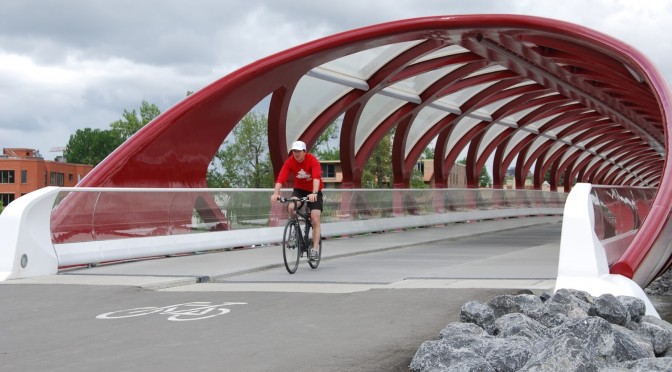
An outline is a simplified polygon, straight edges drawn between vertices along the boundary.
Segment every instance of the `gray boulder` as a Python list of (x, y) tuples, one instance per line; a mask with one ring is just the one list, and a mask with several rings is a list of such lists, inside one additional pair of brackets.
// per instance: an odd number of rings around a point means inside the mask
[(641, 358), (645, 358), (653, 356), (643, 347), (638, 344), (638, 340), (627, 333), (614, 328), (609, 322), (602, 318), (598, 317), (590, 317), (579, 320), (571, 321), (557, 328), (553, 329), (554, 338), (574, 337), (582, 340), (591, 354), (593, 355), (596, 365), (601, 366)]
[(531, 341), (523, 337), (518, 337), (515, 336), (506, 338), (492, 338), (483, 350), (483, 356), (488, 363), (498, 372), (512, 372), (518, 370), (525, 365), (535, 350)]
[(668, 348), (670, 344), (671, 340), (671, 336), (670, 332), (662, 327), (652, 323), (643, 322), (634, 330), (637, 334), (641, 335), (649, 339), (654, 351), (656, 355), (660, 356), (664, 354)]
[(557, 302), (549, 301), (543, 302), (542, 310), (542, 314), (539, 320), (540, 323), (550, 328), (558, 326), (564, 324), (569, 318), (568, 314), (571, 309), (571, 305)]
[(593, 316), (598, 316), (614, 324), (625, 326), (630, 322), (630, 314), (627, 308), (612, 294), (604, 294), (596, 298), (595, 298), (592, 305), (588, 311), (588, 315)]
[(466, 334), (470, 334), (480, 336), (486, 336), (487, 332), (481, 327), (474, 323), (467, 323), (454, 322), (450, 323), (440, 331), (439, 336), (440, 339), (454, 337), (460, 335)]
[(458, 337), (433, 341), (425, 341), (420, 347), (413, 358), (409, 367), (411, 371), (417, 372), (422, 371), (455, 371), (453, 372), (470, 371), (495, 372), (495, 370), (484, 358), (477, 354), (474, 350), (479, 350), (479, 346), (487, 341), (481, 340), (477, 336), (469, 335), (462, 338)]
[(510, 314), (507, 314), (495, 320), (493, 336), (494, 335), (500, 338), (505, 338), (513, 336), (521, 336), (533, 341), (544, 341), (550, 338), (550, 332), (547, 327), (526, 315), (519, 313), (514, 313)]
[(667, 372), (672, 371), (672, 357), (664, 357), (662, 358), (647, 358), (624, 362), (600, 369), (600, 372), (618, 372), (622, 371), (637, 372)]
[(488, 305), (478, 301), (470, 301), (463, 305), (460, 312), (460, 322), (473, 323), (486, 330), (491, 335), (493, 331), (493, 326), (495, 318), (493, 309)]
[(532, 356), (524, 366), (518, 371), (531, 372), (555, 372), (560, 371), (565, 372), (584, 371), (588, 372), (597, 371), (599, 367), (593, 356), (585, 345), (585, 341), (573, 336), (569, 336), (556, 338), (546, 343), (542, 351)]
[(564, 304), (568, 305), (572, 307), (577, 307), (586, 312), (588, 312), (592, 305), (592, 297), (585, 292), (576, 290), (568, 289), (563, 288), (556, 291), (553, 295), (548, 301)]
[(642, 318), (646, 312), (646, 306), (643, 300), (635, 297), (627, 296), (617, 296), (618, 299), (623, 305), (627, 310), (630, 316), (632, 322), (640, 322)]
[(487, 303), (493, 309), (495, 318), (501, 317), (503, 315), (511, 313), (521, 313), (538, 320), (542, 316), (543, 310), (543, 303), (539, 297), (529, 294), (520, 294), (516, 295), (504, 295), (496, 296)]
[(646, 351), (648, 355), (655, 355), (654, 349), (651, 338), (649, 336), (637, 333), (634, 328), (631, 327), (634, 325), (639, 327), (639, 324), (631, 322), (628, 327), (628, 328), (613, 324), (612, 325), (613, 328), (628, 335), (631, 338), (641, 347)]

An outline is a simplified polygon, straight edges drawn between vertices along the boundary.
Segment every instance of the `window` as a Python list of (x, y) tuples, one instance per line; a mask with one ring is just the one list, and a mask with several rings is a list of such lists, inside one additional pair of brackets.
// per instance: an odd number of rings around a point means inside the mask
[(335, 178), (336, 176), (335, 167), (336, 169), (335, 164), (321, 164), (322, 172), (322, 177), (325, 178)]
[(68, 180), (71, 181), (73, 181), (73, 174), (69, 174), (68, 176)]
[(424, 175), (424, 161), (420, 161), (416, 163), (416, 168), (420, 173)]
[(50, 185), (53, 186), (64, 186), (64, 173), (52, 172), (50, 172)]
[(5, 207), (11, 202), (15, 199), (15, 197), (13, 193), (3, 193), (1, 194), (0, 195), (0, 201), (3, 205)]
[(15, 171), (13, 170), (0, 170), (0, 183), (14, 183), (15, 175)]
[(28, 171), (26, 170), (21, 170), (21, 182), (22, 184), (26, 184), (27, 182), (27, 175)]

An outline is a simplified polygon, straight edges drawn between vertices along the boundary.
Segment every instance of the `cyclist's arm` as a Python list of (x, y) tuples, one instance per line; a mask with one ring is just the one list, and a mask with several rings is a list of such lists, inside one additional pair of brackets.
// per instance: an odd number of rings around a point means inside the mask
[(322, 172), (321, 165), (319, 161), (316, 157), (313, 157), (313, 160), (311, 168), (311, 175), (313, 179), (312, 182), (312, 190), (314, 193), (319, 192), (322, 188), (322, 182), (321, 178), (322, 176)]
[(271, 197), (271, 202), (273, 202), (277, 201), (279, 196), (280, 196), (280, 192), (282, 185), (287, 179), (289, 175), (289, 167), (288, 162), (291, 158), (291, 157), (286, 160), (281, 169), (277, 178), (274, 188), (275, 188), (274, 193)]
[(275, 184), (275, 188), (274, 193), (271, 198), (272, 201), (277, 201), (280, 195), (280, 191), (282, 186), (282, 183), (279, 183), (279, 182)]

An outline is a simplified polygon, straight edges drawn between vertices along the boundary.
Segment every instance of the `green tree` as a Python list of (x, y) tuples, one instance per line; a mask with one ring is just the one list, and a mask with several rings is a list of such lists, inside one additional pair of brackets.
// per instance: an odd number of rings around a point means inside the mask
[(479, 186), (482, 187), (489, 187), (492, 185), (491, 178), (487, 169), (484, 165), (481, 169), (479, 176)]
[(435, 151), (436, 150), (432, 147), (427, 147), (423, 152), (422, 156), (420, 157), (423, 159), (434, 159)]
[[(487, 169), (484, 165), (479, 174), (479, 187), (487, 187), (491, 186), (492, 182), (491, 178)], [(457, 163), (466, 165), (467, 161), (465, 157), (464, 159), (459, 160)]]
[(0, 215), (4, 209), (4, 204), (0, 202)]
[(64, 152), (64, 156), (69, 163), (86, 164), (95, 166), (100, 163), (103, 159), (118, 147), (124, 141), (117, 131), (86, 128), (82, 130), (78, 129), (75, 134), (70, 136), (69, 141)]
[(392, 161), (392, 143), (393, 131), (388, 132), (376, 146), (367, 163), (364, 168), (362, 176), (362, 187), (367, 188), (390, 188), (393, 184)]
[[(565, 171), (564, 170), (557, 181), (558, 183), (558, 186), (564, 186)], [(549, 166), (544, 176), (544, 181), (548, 181), (550, 185), (550, 180), (551, 170)]]
[(414, 168), (411, 175), (410, 182), (410, 188), (428, 188), (429, 186), (424, 181), (424, 176), (422, 172), (418, 169)]
[(268, 146), (267, 117), (261, 113), (249, 112), (232, 131), (232, 139), (224, 141), (224, 148), (217, 152), (210, 167), (206, 178), (209, 187), (269, 188), (273, 186), (273, 176)]
[[(425, 183), (423, 171), (422, 171), (416, 167), (413, 169), (410, 180), (410, 188), (429, 188), (429, 185)], [(434, 148), (427, 147), (423, 152), (418, 162), (423, 165), (422, 169), (424, 169), (424, 164), (423, 160), (428, 159), (434, 159)]]
[(140, 109), (140, 116), (138, 117), (135, 110), (131, 111), (124, 110), (122, 115), (123, 119), (112, 122), (109, 130), (105, 130), (86, 128), (82, 130), (78, 130), (75, 134), (71, 136), (64, 152), (64, 157), (71, 163), (87, 164), (95, 166), (133, 134), (160, 114), (158, 107), (143, 100)]
[(334, 121), (320, 136), (314, 147), (314, 154), (321, 160), (340, 160), (340, 151), (338, 147), (334, 148), (330, 148), (332, 143), (339, 138), (340, 127)]
[(119, 133), (121, 137), (125, 140), (130, 137), (145, 125), (161, 114), (159, 108), (155, 104), (151, 104), (144, 100), (143, 100), (141, 104), (139, 117), (135, 110), (129, 111), (125, 109), (122, 114), (123, 118), (119, 120), (115, 121), (110, 124), (111, 129)]

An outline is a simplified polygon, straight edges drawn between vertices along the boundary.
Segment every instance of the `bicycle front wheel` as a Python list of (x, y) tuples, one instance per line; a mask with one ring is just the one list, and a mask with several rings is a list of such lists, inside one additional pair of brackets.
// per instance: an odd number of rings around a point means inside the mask
[(286, 269), (291, 274), (295, 273), (298, 267), (301, 249), (300, 244), (300, 226), (296, 220), (290, 220), (286, 225), (283, 237), (283, 256)]

